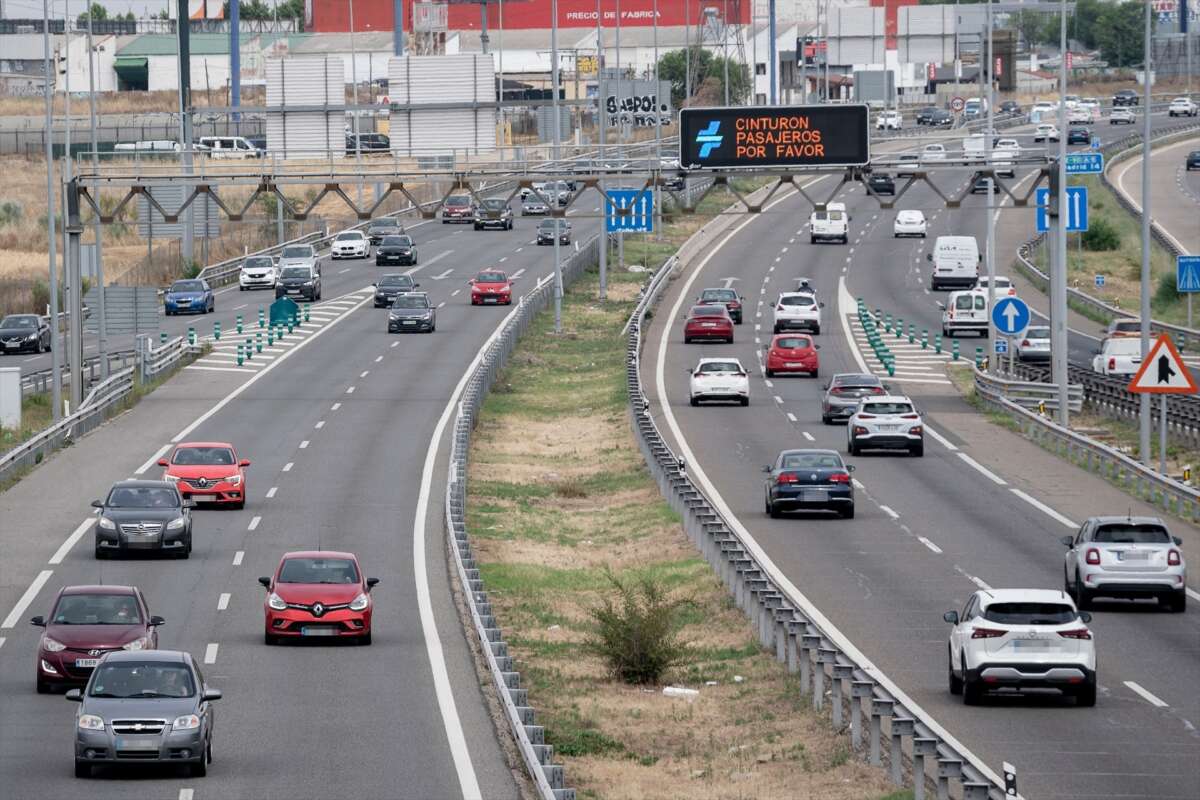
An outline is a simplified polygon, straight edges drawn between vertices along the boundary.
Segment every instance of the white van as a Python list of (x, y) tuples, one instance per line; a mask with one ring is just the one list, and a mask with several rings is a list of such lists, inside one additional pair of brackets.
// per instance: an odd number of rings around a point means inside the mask
[(848, 214), (844, 203), (829, 203), (824, 211), (814, 211), (810, 216), (810, 243), (815, 243), (822, 240), (829, 240), (840, 241), (844, 244), (848, 242), (848, 223), (851, 219)]
[(966, 288), (973, 287), (978, 281), (980, 264), (982, 259), (976, 239), (970, 236), (938, 236), (931, 253), (927, 254), (927, 260), (933, 264), (931, 279), (931, 289), (938, 290), (947, 287), (957, 287)]
[(262, 157), (262, 153), (244, 137), (236, 136), (205, 136), (199, 138), (199, 144), (210, 149), (209, 156), (213, 158), (238, 158), (242, 159)]
[(987, 291), (979, 289), (951, 292), (945, 304), (937, 303), (942, 310), (942, 332), (945, 337), (952, 337), (964, 331), (973, 331), (982, 336), (987, 336), (988, 332)]

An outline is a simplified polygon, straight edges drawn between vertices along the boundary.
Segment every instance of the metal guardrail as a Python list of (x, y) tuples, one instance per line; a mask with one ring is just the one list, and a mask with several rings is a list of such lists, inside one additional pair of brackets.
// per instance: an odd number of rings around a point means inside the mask
[(976, 366), (976, 393), (985, 403), (998, 410), (1005, 412), (1018, 423), (1023, 434), (1034, 442), (1094, 474), (1098, 474), (1147, 502), (1187, 520), (1196, 521), (1200, 516), (1200, 491), (1150, 469), (1117, 449), (1065, 428), (1050, 420), (1017, 405), (1001, 395), (990, 392), (987, 384), (978, 382), (980, 372)]
[(148, 336), (140, 337), (139, 342), (141, 348), (138, 360), (138, 364), (142, 379), (146, 381), (150, 380), (161, 373), (171, 369), (183, 358), (187, 355), (193, 355), (202, 351), (203, 346), (189, 343), (182, 335), (169, 340), (158, 347), (154, 347), (152, 339)]
[(682, 517), (687, 534), (733, 594), (736, 601), (757, 627), (760, 642), (794, 673), (799, 672), (801, 693), (809, 697), (815, 710), (824, 708), (827, 686), (832, 697), (832, 723), (841, 730), (848, 703), (852, 745), (877, 767), (887, 758), (892, 781), (898, 786), (935, 783), (938, 798), (948, 797), (953, 782), (964, 800), (999, 800), (1005, 796), (1002, 780), (958, 745), (937, 723), (916, 713), (914, 703), (840, 633), (830, 627), (822, 614), (786, 580), (755, 542), (745, 540), (688, 474), (686, 465), (663, 438), (653, 417), (640, 380), (641, 333), (648, 312), (658, 298), (679, 261), (671, 258), (650, 279), (627, 325), (627, 383), (635, 434), (649, 468), (665, 498)]
[[(552, 277), (547, 276), (526, 296), (485, 346), (466, 384), (454, 421), (445, 503), (445, 531), (452, 540), (455, 567), (470, 611), (471, 620), (508, 723), (527, 770), (541, 800), (575, 800), (575, 790), (565, 786), (564, 767), (553, 763), (553, 747), (545, 743), (544, 728), (536, 724), (535, 710), (530, 706), (527, 690), (521, 687), (521, 680), (479, 574), (466, 526), (467, 471), (471, 434), (486, 396), (522, 336), (529, 328), (535, 316), (553, 301), (556, 288)], [(594, 236), (562, 262), (562, 278), (564, 287), (578, 278), (589, 266), (597, 262), (599, 236)]]
[[(981, 372), (976, 368), (975, 381), (977, 390), (985, 391), (990, 395), (1004, 398), (1026, 408), (1035, 408), (1058, 409), (1058, 389), (1056, 384), (1040, 381), (1028, 381)], [(1084, 397), (1084, 387), (1077, 383), (1068, 383), (1068, 404), (1069, 410), (1076, 413), (1081, 410)]]
[[(50, 392), (53, 369), (47, 368), (22, 374), (22, 396)], [(110, 351), (108, 355), (110, 373), (127, 366), (135, 360), (136, 352), (133, 348), (124, 350)], [(98, 381), (102, 372), (100, 356), (94, 355), (84, 359), (82, 370), (87, 385), (91, 385)], [(61, 371), (63, 385), (69, 384), (70, 370), (64, 367)]]

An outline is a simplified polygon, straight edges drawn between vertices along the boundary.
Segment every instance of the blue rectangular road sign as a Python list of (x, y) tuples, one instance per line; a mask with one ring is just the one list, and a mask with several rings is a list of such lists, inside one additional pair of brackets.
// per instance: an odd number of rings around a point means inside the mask
[(1066, 171), (1068, 175), (1077, 174), (1099, 174), (1103, 172), (1104, 156), (1099, 152), (1083, 152), (1067, 154)]
[(1177, 259), (1177, 293), (1189, 293), (1200, 292), (1200, 256), (1190, 255), (1179, 255)]
[[(653, 189), (610, 189), (606, 190), (613, 205), (606, 204), (606, 231), (611, 233), (620, 231), (629, 232), (653, 232), (654, 200)], [(631, 210), (629, 215), (618, 215), (612, 206)]]
[(1008, 343), (1007, 339), (1001, 338), (996, 338), (994, 341), (994, 349), (996, 354), (1004, 354), (1008, 352)]
[[(1066, 189), (1067, 208), (1063, 210), (1066, 216), (1066, 228), (1068, 232), (1080, 232), (1088, 230), (1088, 203), (1087, 188), (1083, 186), (1071, 186)], [(1035, 195), (1037, 208), (1036, 217), (1037, 229), (1039, 233), (1049, 231), (1049, 226), (1047, 208), (1049, 197), (1049, 188), (1038, 188)]]

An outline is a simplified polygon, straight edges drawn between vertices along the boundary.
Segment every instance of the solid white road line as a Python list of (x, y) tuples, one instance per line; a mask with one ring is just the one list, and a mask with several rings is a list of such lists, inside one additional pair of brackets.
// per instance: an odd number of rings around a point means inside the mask
[(233, 566), (239, 566), (242, 564), (244, 556), (244, 551), (239, 550), (235, 552), (234, 557), (232, 563)]
[(221, 593), (218, 600), (217, 609), (219, 611), (223, 611), (227, 609), (231, 597), (230, 593)]
[(290, 472), (295, 462), (287, 462), (282, 468), (281, 472)]
[(206, 647), (204, 659), (204, 664), (214, 664), (216, 660), (219, 647), (219, 643), (208, 643)]
[(275, 497), (276, 493), (277, 493), (278, 487), (271, 487), (266, 493), (265, 497), (269, 499)]
[(142, 475), (157, 463), (158, 459), (162, 458), (171, 447), (171, 444), (165, 444), (158, 450), (134, 472), (134, 475)]
[(965, 453), (957, 452), (958, 457), (973, 468), (998, 485), (1007, 485), (1005, 480), (1001, 478), (980, 464)]
[(1159, 698), (1135, 682), (1131, 681), (1123, 681), (1124, 685), (1151, 704), (1157, 707), (1168, 707), (1169, 704)]
[(248, 530), (252, 531), (256, 530), (261, 521), (262, 517), (259, 515), (255, 515), (250, 521), (248, 525)]
[(900, 515), (887, 505), (879, 505), (880, 509), (890, 517), (893, 519), (898, 519)]
[(1033, 506), (1067, 527), (1074, 529), (1079, 527), (1077, 523), (1066, 517), (1047, 505), (1019, 489), (1011, 488), (1011, 492)]
[(48, 563), (52, 565), (61, 564), (64, 558), (83, 536), (96, 522), (96, 517), (91, 517), (83, 521), (54, 553)]
[(0, 628), (5, 629), (13, 628), (26, 611), (44, 585), (53, 574), (53, 570), (42, 570), (27, 589), (5, 619), (0, 624)]
[(937, 554), (941, 554), (943, 551), (934, 543), (925, 537), (919, 535), (918, 540), (930, 550)]

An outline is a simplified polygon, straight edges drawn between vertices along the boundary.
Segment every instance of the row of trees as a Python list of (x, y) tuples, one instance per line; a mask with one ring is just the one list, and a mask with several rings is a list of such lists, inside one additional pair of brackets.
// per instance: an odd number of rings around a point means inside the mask
[[(288, 0), (270, 5), (260, 0), (251, 0), (239, 4), (239, 15), (241, 19), (251, 21), (262, 21), (276, 19), (295, 19), (302, 20), (304, 16), (304, 0)], [(131, 10), (125, 14), (111, 14), (101, 3), (92, 3), (89, 10), (78, 16), (80, 26), (86, 25), (89, 15), (95, 20), (122, 20), (135, 21), (137, 18)], [(230, 13), (228, 0), (224, 4), (224, 15), (227, 20)], [(168, 12), (164, 9), (155, 16), (164, 19), (169, 17)]]

